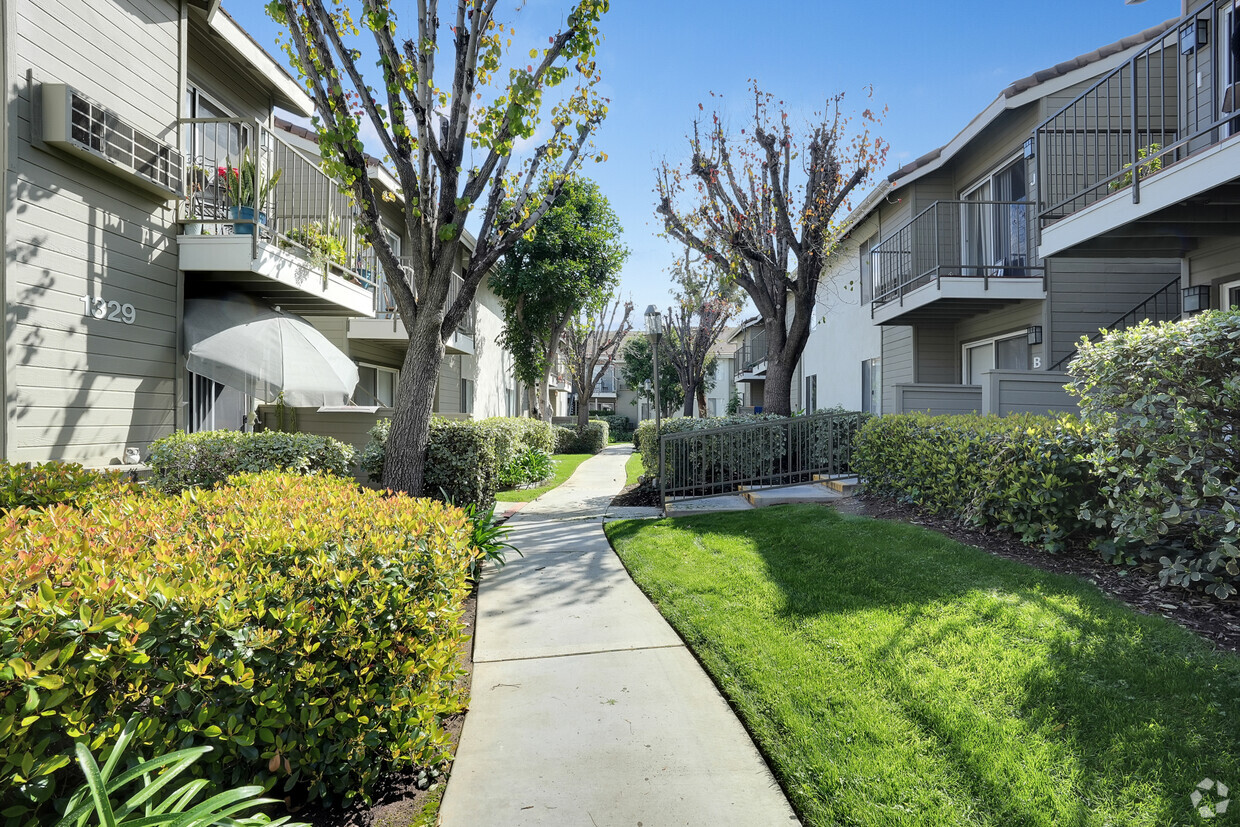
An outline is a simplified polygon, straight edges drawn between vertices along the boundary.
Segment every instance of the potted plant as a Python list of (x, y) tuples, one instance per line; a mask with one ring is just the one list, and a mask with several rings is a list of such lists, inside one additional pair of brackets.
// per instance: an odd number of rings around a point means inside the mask
[(283, 169), (277, 169), (265, 177), (257, 162), (246, 148), (237, 167), (233, 167), (228, 160), (226, 169), (220, 171), (225, 177), (226, 195), (231, 205), (229, 211), (231, 219), (248, 223), (234, 224), (234, 234), (253, 234), (255, 219), (255, 205), (258, 204), (257, 224), (267, 225), (267, 215), (264, 209), (271, 191), (282, 176)]
[(292, 228), (285, 233), (285, 237), (291, 242), (303, 247), (310, 255), (310, 259), (315, 262), (330, 265), (335, 265), (341, 268), (347, 267), (348, 257), (344, 241), (334, 232), (326, 230), (321, 222), (312, 222), (304, 226)]

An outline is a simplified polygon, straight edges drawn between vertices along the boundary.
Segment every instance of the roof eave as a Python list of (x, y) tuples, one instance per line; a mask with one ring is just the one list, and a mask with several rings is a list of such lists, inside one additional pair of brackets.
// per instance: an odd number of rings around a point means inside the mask
[(306, 117), (314, 115), (313, 101), (295, 79), (216, 2), (207, 3), (208, 8), (204, 9), (208, 26), (232, 48), (238, 59), (251, 68), (269, 85), (277, 106)]

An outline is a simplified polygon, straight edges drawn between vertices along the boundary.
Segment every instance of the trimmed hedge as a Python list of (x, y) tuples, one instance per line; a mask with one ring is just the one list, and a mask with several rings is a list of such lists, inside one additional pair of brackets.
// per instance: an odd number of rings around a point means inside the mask
[(190, 434), (179, 432), (151, 444), (148, 462), (152, 470), (150, 485), (168, 493), (175, 493), (191, 487), (207, 487), (223, 482), (234, 474), (279, 470), (302, 474), (323, 473), (350, 477), (355, 452), (352, 447), (336, 439), (312, 434), (271, 431), (248, 433), (233, 431), (207, 431)]
[(137, 489), (119, 473), (86, 469), (76, 463), (10, 464), (0, 462), (0, 512), (21, 506), (36, 508), (57, 504), (65, 504), (77, 507), (89, 507)]
[[(662, 419), (662, 433), (666, 434), (777, 420), (782, 418), (772, 414), (748, 414), (723, 417), (704, 418), (684, 417)], [(644, 467), (652, 472), (658, 466), (658, 437), (654, 420), (645, 420), (635, 429), (634, 440), (637, 449), (641, 454)]]
[(172, 496), (128, 494), (86, 512), (58, 505), (41, 512), (18, 508), (0, 521), (8, 553), (0, 562), (0, 743), (0, 810), (11, 823), (46, 824), (81, 777), (72, 760), (75, 739), (98, 751), (137, 712), (148, 720), (139, 731), (137, 747), (147, 756), (204, 743), (214, 748), (197, 767), (213, 785), (272, 784), (279, 797), (296, 788), (313, 799), (339, 801), (365, 795), (384, 772), (442, 763), (447, 757), (448, 737), (440, 723), (465, 707), (459, 660), (467, 570), (476, 555), (463, 511), (424, 499), (361, 490), (349, 480), (268, 473), (235, 478), (227, 486)]
[(557, 426), (555, 430), (556, 444), (555, 453), (582, 453), (595, 454), (599, 453), (608, 445), (609, 435), (609, 427), (607, 422), (600, 420), (590, 420), (584, 431)]
[[(557, 433), (553, 426), (533, 418), (496, 417), (484, 420), (452, 420), (434, 417), (430, 429), (425, 477), (425, 492), (431, 496), (442, 496), (459, 505), (473, 503), (481, 509), (490, 507), (501, 484), (509, 486), (538, 481), (530, 476), (546, 466), (543, 458), (557, 448)], [(359, 464), (373, 482), (381, 481), (390, 429), (390, 419), (378, 421), (369, 433), (370, 439), (360, 455)]]
[(1102, 500), (1082, 512), (1113, 544), (1116, 557), (1160, 566), (1162, 582), (1200, 588), (1219, 598), (1234, 596), (1240, 586), (1240, 311), (1212, 311), (1178, 322), (1155, 325), (1146, 322), (1126, 330), (1111, 332), (1096, 342), (1081, 341), (1077, 358), (1068, 366), (1074, 382), (1067, 389), (1080, 397), (1082, 417), (1094, 444), (1088, 458), (1102, 482)]
[(935, 514), (945, 514), (978, 527), (1007, 529), (1022, 540), (1051, 551), (1062, 550), (1069, 539), (1083, 536), (1089, 524), (1080, 515), (1080, 508), (1096, 502), (1098, 481), (1086, 457), (1091, 447), (1078, 420), (1068, 416), (1058, 418), (1030, 415), (994, 416), (905, 414), (871, 418), (860, 431), (853, 462), (868, 491), (915, 504)]

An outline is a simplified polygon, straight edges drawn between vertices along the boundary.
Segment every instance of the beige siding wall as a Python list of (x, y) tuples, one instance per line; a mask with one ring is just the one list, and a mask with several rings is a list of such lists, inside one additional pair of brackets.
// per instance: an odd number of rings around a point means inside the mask
[[(37, 82), (66, 82), (146, 133), (175, 144), (180, 89), (179, 4), (157, 0), (16, 0), (13, 77), (7, 87), (9, 115), (15, 120), (15, 139), (10, 149), (9, 192), (6, 220), (6, 434), (4, 458), (19, 461), (69, 459), (91, 464), (117, 463), (126, 446), (143, 447), (172, 430), (176, 420), (177, 282), (173, 207), (105, 170), (82, 164), (56, 150), (42, 150), (31, 145), (31, 101), (23, 79), (32, 71)], [(89, 318), (83, 314), (83, 295), (135, 306), (135, 324)]]
[(507, 415), (507, 396), (510, 392), (519, 406), (518, 383), (514, 377), (512, 357), (499, 343), (504, 328), (502, 310), (499, 300), (484, 283), (477, 291), (475, 302), (475, 316), (474, 355), (472, 359), (472, 378), (475, 382), (473, 416), (477, 418)]

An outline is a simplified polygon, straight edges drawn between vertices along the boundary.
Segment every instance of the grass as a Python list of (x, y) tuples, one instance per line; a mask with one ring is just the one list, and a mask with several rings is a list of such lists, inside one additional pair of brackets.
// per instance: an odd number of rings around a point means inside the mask
[(915, 526), (841, 515), (813, 505), (658, 520), (607, 523), (606, 532), (636, 580), (701, 659), (757, 739), (806, 825), (1136, 825), (1236, 824), (1236, 812), (1203, 822), (1189, 801), (1196, 784), (1208, 776), (1240, 789), (1240, 661), (1161, 617), (1141, 616), (1081, 581), (1001, 559)]
[(645, 472), (644, 465), (640, 453), (635, 451), (628, 460), (625, 467), (626, 473), (626, 487), (634, 485), (638, 483), (641, 477)]
[(567, 480), (581, 463), (594, 454), (558, 454), (553, 456), (554, 474), (546, 484), (535, 488), (522, 488), (496, 492), (496, 500), (502, 502), (528, 502), (557, 487)]

